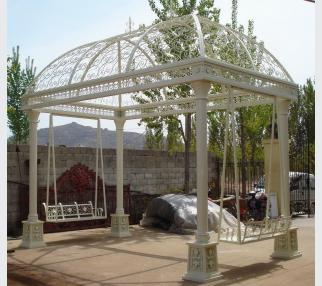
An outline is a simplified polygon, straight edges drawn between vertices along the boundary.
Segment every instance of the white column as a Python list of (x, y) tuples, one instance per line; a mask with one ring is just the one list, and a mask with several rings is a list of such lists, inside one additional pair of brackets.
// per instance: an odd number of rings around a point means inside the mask
[(125, 120), (123, 117), (119, 117), (114, 120), (116, 128), (116, 173), (117, 179), (116, 202), (116, 213), (111, 215), (111, 235), (115, 237), (126, 237), (131, 235), (129, 231), (129, 214), (124, 214), (123, 199), (123, 184), (124, 186), (123, 179), (123, 131)]
[(39, 113), (37, 112), (28, 112), (29, 126), (29, 210), (28, 221), (33, 222), (38, 220), (37, 205), (37, 129)]
[(195, 94), (196, 110), (196, 139), (197, 173), (197, 225), (196, 240), (188, 243), (188, 259), (187, 272), (183, 277), (183, 279), (198, 282), (208, 282), (222, 277), (218, 270), (217, 247), (217, 242), (211, 242), (208, 230), (208, 166), (207, 131), (207, 96), (211, 86), (210, 82), (202, 81), (196, 81), (191, 84)]
[[(281, 189), (280, 192), (281, 214), (286, 217), (290, 216), (290, 200), (289, 177), (289, 146), (288, 139), (289, 141), (288, 130), (288, 112), (290, 101), (286, 100), (277, 100), (277, 117), (278, 131), (279, 147), (280, 169), (280, 185)], [(282, 235), (276, 237), (274, 241), (274, 251), (272, 255), (273, 258), (284, 259), (292, 259), (298, 257), (302, 255), (298, 250), (298, 244), (297, 227), (290, 227), (286, 234)]]
[(288, 139), (289, 141), (288, 130), (288, 110), (290, 102), (286, 100), (278, 100), (276, 108), (277, 113), (278, 133), (279, 145), (280, 167), (281, 173), (280, 171), (281, 193), (281, 214), (285, 216), (290, 216), (290, 204), (289, 181), (289, 146)]
[(192, 86), (195, 92), (196, 100), (196, 150), (197, 184), (197, 230), (196, 237), (198, 241), (202, 242), (206, 242), (209, 240), (208, 229), (208, 159), (207, 136), (207, 113), (206, 109), (207, 105), (207, 98), (208, 92), (210, 88), (210, 83), (206, 82), (198, 81), (200, 82), (194, 82)]
[(23, 222), (23, 230), (22, 247), (31, 248), (41, 247), (45, 246), (43, 239), (43, 222), (38, 220), (37, 205), (37, 128), (39, 113), (34, 111), (28, 112), (29, 128), (29, 211), (28, 220)]
[(123, 132), (125, 120), (123, 119), (117, 119), (119, 120), (115, 120), (116, 130), (116, 162), (117, 184), (117, 201), (116, 214), (124, 215), (123, 198)]

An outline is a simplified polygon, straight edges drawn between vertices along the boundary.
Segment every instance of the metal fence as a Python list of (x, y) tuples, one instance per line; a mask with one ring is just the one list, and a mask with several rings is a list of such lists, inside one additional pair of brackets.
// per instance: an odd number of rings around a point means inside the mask
[(315, 161), (314, 154), (309, 150), (309, 146), (306, 144), (300, 149), (303, 149), (292, 157), (293, 157), (290, 161), (290, 170), (293, 172), (290, 172), (290, 205), (292, 213), (305, 213), (309, 215), (314, 215), (315, 211)]
[[(305, 213), (309, 215), (314, 214), (315, 210), (315, 189), (314, 162), (312, 165), (312, 159), (308, 158), (308, 153), (304, 152), (290, 157), (290, 171), (289, 175), (290, 189), (290, 206), (292, 213)], [(244, 199), (249, 192), (264, 188), (265, 185), (263, 181), (264, 175), (264, 161), (248, 161), (243, 163), (244, 167), (244, 172), (242, 172), (242, 163), (238, 161), (238, 178), (237, 187), (241, 198)], [(215, 164), (214, 177), (215, 179), (210, 183), (211, 197), (215, 199), (219, 198), (221, 190), (222, 160), (217, 159)], [(233, 162), (227, 162), (224, 189), (224, 196), (235, 195), (234, 166)]]
[[(264, 161), (247, 161), (243, 163), (244, 169), (244, 174), (242, 174), (242, 163), (239, 161), (237, 165), (238, 169), (238, 178), (237, 187), (240, 195), (242, 196), (247, 194), (253, 189), (259, 178), (264, 175)], [(234, 168), (234, 162), (227, 162), (225, 174), (225, 186), (224, 195), (235, 195), (235, 191)], [(221, 191), (221, 187), (222, 165), (222, 160), (217, 159), (215, 163), (216, 168), (215, 169), (214, 180), (211, 185), (211, 188), (215, 196), (219, 197)]]

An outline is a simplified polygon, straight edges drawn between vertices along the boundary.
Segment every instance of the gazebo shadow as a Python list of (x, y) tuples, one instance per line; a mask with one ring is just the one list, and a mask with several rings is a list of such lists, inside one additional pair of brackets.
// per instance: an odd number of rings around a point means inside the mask
[[(70, 233), (68, 238), (60, 238), (59, 240), (55, 241), (46, 242), (47, 246), (72, 245), (79, 244), (104, 245), (108, 245), (119, 244), (120, 242), (143, 243), (150, 241), (159, 242), (163, 242), (167, 239), (173, 237), (178, 237), (178, 235), (173, 233), (168, 232), (155, 228), (145, 228), (138, 226), (134, 228), (130, 226), (131, 236), (127, 237), (119, 238), (112, 237), (109, 231), (107, 233), (106, 228), (96, 229), (92, 231), (87, 232), (77, 231)], [(191, 235), (180, 235), (180, 239), (184, 241), (188, 241), (192, 240)]]
[[(124, 285), (122, 284), (131, 285), (166, 285), (170, 283), (175, 283), (182, 286), (186, 286), (202, 284), (188, 281), (177, 281), (173, 280), (161, 281), (149, 281), (131, 282), (131, 277), (136, 275), (164, 269), (185, 261), (185, 259), (180, 259), (173, 257), (173, 260), (183, 260), (181, 261), (171, 262), (161, 266), (149, 268), (145, 270), (132, 272), (125, 274), (113, 276), (107, 279), (99, 280), (85, 278), (77, 275), (68, 274), (63, 272), (52, 269), (46, 269), (47, 264), (34, 266), (29, 264), (24, 264), (17, 266), (25, 270), (28, 269), (42, 273), (49, 272), (51, 277), (59, 276), (67, 279), (77, 280), (76, 284), (69, 282), (61, 285), (77, 285), (81, 284), (86, 285), (93, 283), (93, 285), (101, 286)], [(207, 285), (224, 286), (242, 282), (254, 278), (261, 279), (261, 276), (266, 276), (278, 270), (283, 269), (283, 266), (279, 265), (277, 260), (273, 260), (267, 263), (256, 263), (241, 267), (236, 267), (229, 265), (219, 264), (219, 268), (230, 268), (226, 271), (222, 271), (223, 276), (220, 280), (214, 281), (210, 283), (206, 283)], [(14, 272), (9, 270), (8, 277), (10, 280), (18, 282), (32, 282), (33, 285), (38, 286), (47, 285), (41, 280), (37, 280), (37, 277), (41, 279), (42, 275), (39, 275), (31, 277), (25, 277), (24, 274), (19, 271)], [(140, 253), (140, 255), (156, 258), (163, 256), (154, 255), (150, 255), (146, 253)], [(113, 282), (113, 280), (119, 279), (123, 279), (127, 278), (128, 282)], [(91, 257), (94, 258), (100, 255), (96, 255)], [(80, 260), (83, 258), (79, 258), (75, 260)], [(31, 285), (31, 284), (21, 284), (24, 285)], [(139, 253), (137, 252), (134, 254), (138, 255)], [(170, 257), (166, 257), (168, 260)]]
[[(263, 276), (266, 276), (276, 271), (283, 269), (283, 266), (279, 264), (279, 260), (273, 260), (273, 258), (270, 262), (264, 263), (256, 263), (240, 267), (238, 266), (233, 267), (231, 269), (222, 272), (223, 278), (214, 284), (217, 286), (223, 286), (230, 285), (233, 283), (240, 283), (246, 280), (255, 278), (259, 279)], [(223, 268), (227, 266), (231, 267), (230, 265), (225, 265), (219, 264), (219, 268)], [(260, 285), (260, 282), (257, 283)]]
[[(60, 285), (74, 285), (72, 281), (86, 285), (90, 284), (102, 286), (107, 285), (160, 285), (175, 284), (184, 286), (195, 285), (198, 283), (187, 281), (182, 281), (180, 276), (177, 281), (169, 281), (174, 279), (154, 281), (135, 282), (133, 277), (147, 273), (147, 279), (155, 271), (162, 271), (168, 269), (176, 265), (187, 262), (186, 257), (178, 257), (175, 255), (164, 254), (157, 251), (154, 253), (137, 249), (128, 249), (119, 246), (120, 242), (129, 242), (135, 244), (143, 244), (150, 241), (163, 243), (169, 238), (174, 237), (178, 238), (178, 235), (160, 231), (160, 230), (137, 227), (132, 231), (132, 236), (127, 238), (115, 238), (111, 237), (106, 233), (106, 229), (98, 229), (87, 232), (74, 232), (67, 235), (67, 239), (61, 239), (47, 243), (47, 247), (42, 249), (37, 256), (33, 260), (25, 261), (24, 256), (18, 257), (13, 253), (8, 255), (13, 261), (9, 263), (8, 272), (8, 278), (12, 281), (19, 283), (26, 281), (33, 283), (24, 285), (45, 285), (43, 279), (54, 279), (56, 277), (69, 283)], [(148, 266), (138, 271), (128, 269), (129, 272), (123, 274), (119, 273), (103, 279), (91, 279), (81, 274), (69, 273), (54, 268), (54, 264), (67, 263), (73, 263), (76, 265), (84, 259), (103, 258), (114, 254), (124, 255), (125, 260), (127, 255), (150, 259), (156, 259), (162, 261), (162, 265)], [(272, 260), (267, 263), (256, 263), (240, 267), (238, 266), (226, 264), (219, 264), (219, 269), (223, 275), (222, 278), (207, 285), (225, 286), (234, 283), (240, 283), (249, 279), (255, 278), (260, 279), (278, 270), (283, 269), (283, 266), (279, 264), (280, 260)], [(54, 251), (63, 251), (72, 246), (76, 246), (85, 250), (85, 255), (81, 257), (76, 257), (60, 256), (56, 259)], [(180, 238), (184, 241), (193, 239), (191, 235), (181, 235)], [(36, 275), (30, 275), (30, 273), (39, 273)], [(23, 280), (24, 275), (29, 279)], [(47, 261), (43, 258), (50, 258)], [(94, 253), (89, 252), (93, 250)]]

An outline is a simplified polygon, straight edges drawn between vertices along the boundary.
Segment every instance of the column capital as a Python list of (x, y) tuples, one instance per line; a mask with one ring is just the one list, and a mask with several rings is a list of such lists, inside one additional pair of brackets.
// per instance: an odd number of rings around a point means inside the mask
[(40, 114), (39, 112), (32, 110), (28, 111), (27, 112), (27, 116), (30, 124), (31, 123), (38, 123), (39, 114)]
[(288, 115), (289, 106), (291, 103), (291, 101), (290, 100), (278, 99), (276, 102), (276, 110), (277, 114), (281, 114)]
[(211, 87), (211, 82), (207, 81), (203, 81), (202, 80), (198, 81), (194, 81), (191, 83), (191, 87), (192, 87), (195, 93), (196, 97), (196, 99), (206, 99), (209, 91)]
[(117, 130), (123, 130), (124, 128), (125, 121), (126, 121), (124, 117), (118, 117), (114, 119), (114, 122)]

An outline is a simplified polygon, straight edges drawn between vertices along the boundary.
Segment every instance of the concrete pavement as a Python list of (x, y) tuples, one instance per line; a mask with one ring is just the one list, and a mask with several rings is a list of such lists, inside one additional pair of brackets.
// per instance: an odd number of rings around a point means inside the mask
[[(137, 226), (131, 226), (132, 237), (117, 239), (109, 236), (110, 229), (96, 229), (50, 234), (44, 235), (48, 247), (35, 249), (19, 249), (20, 240), (8, 240), (8, 249), (15, 249), (14, 253), (8, 254), (8, 285), (30, 285), (34, 286), (51, 285), (89, 285), (93, 286), (112, 285), (124, 286), (131, 285), (197, 285), (180, 279), (186, 270), (187, 248), (185, 243), (193, 239), (193, 235), (182, 235), (170, 234), (157, 229), (148, 229)], [(219, 286), (232, 285), (245, 285), (249, 286), (272, 285), (310, 286), (314, 284), (314, 218), (301, 217), (295, 218), (293, 224), (300, 227), (299, 232), (299, 250), (303, 253), (302, 257), (287, 261), (270, 259), (270, 255), (273, 251), (273, 239), (240, 246), (220, 242), (218, 249), (219, 270), (223, 273), (223, 278), (214, 282), (202, 285), (215, 285)]]

